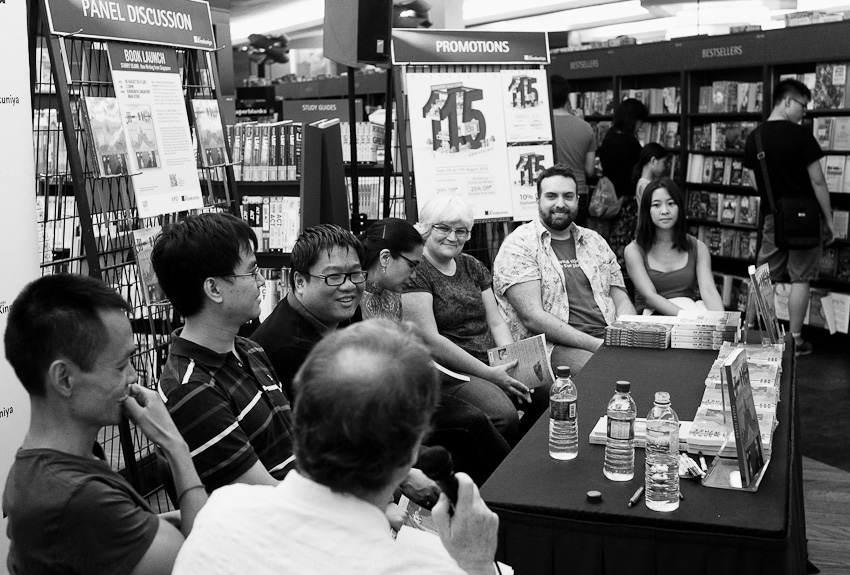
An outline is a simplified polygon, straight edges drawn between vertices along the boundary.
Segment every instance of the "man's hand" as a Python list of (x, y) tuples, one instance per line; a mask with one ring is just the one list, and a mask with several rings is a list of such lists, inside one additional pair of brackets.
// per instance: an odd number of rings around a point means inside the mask
[(481, 498), (477, 487), (466, 473), (457, 473), (458, 487), (458, 500), (452, 516), (450, 512), (450, 502), (444, 493), (433, 509), (432, 516), (435, 521), (439, 535), (444, 546), (449, 553), (466, 572), (472, 574), (493, 572), (493, 564), (497, 545), (498, 523), (498, 516), (489, 509)]
[(140, 428), (147, 438), (157, 445), (166, 448), (176, 439), (182, 441), (182, 437), (158, 394), (154, 391), (137, 384), (130, 384), (129, 394), (123, 403), (123, 408), (128, 418)]
[(429, 478), (420, 470), (416, 468), (411, 468), (405, 480), (400, 487), (403, 494), (414, 503), (420, 506), (431, 510), (439, 498), (441, 491), (435, 482)]

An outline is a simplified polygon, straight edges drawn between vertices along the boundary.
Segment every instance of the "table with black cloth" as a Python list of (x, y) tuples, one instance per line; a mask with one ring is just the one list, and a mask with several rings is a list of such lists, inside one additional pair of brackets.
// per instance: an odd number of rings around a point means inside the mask
[[(651, 349), (602, 346), (574, 379), (578, 390), (579, 456), (572, 461), (556, 461), (548, 456), (548, 417), (545, 413), (483, 486), (480, 494), (500, 518), (498, 559), (512, 566), (518, 575), (563, 574), (639, 574), (704, 575), (805, 573), (806, 549), (798, 414), (796, 410), (793, 343), (787, 338), (771, 460), (757, 493), (703, 487), (698, 480), (681, 480), (683, 499), (677, 511), (665, 513), (649, 511), (643, 499), (631, 509), (626, 505), (636, 489), (644, 484), (644, 450), (635, 449), (635, 477), (629, 482), (612, 482), (603, 475), (604, 446), (588, 444), (589, 432), (604, 413), (618, 380), (629, 380), (640, 418), (648, 415), (656, 391), (669, 391), (674, 409), (682, 420), (693, 420), (704, 391), (704, 381), (718, 352), (706, 350)], [(587, 491), (601, 491), (603, 501), (594, 503), (587, 500)]]

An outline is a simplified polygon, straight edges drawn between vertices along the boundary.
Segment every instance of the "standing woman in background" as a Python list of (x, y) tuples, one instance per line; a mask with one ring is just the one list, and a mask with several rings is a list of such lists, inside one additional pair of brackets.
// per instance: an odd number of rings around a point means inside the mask
[(623, 254), (625, 247), (633, 240), (637, 221), (637, 204), (635, 198), (636, 182), (633, 178), (633, 169), (639, 160), (642, 147), (636, 136), (637, 131), (648, 117), (648, 110), (640, 100), (630, 98), (622, 101), (615, 110), (612, 125), (605, 137), (597, 153), (602, 167), (603, 175), (609, 178), (613, 184), (618, 197), (623, 199), (621, 210), (612, 222), (611, 233), (608, 239), (609, 245), (616, 255), (621, 268), (625, 269)]
[(668, 151), (658, 143), (652, 142), (644, 146), (640, 154), (638, 162), (635, 165), (633, 171), (633, 179), (636, 180), (636, 204), (638, 212), (637, 226), (639, 226), (641, 215), (641, 200), (643, 192), (646, 187), (651, 181), (664, 175), (667, 167)]

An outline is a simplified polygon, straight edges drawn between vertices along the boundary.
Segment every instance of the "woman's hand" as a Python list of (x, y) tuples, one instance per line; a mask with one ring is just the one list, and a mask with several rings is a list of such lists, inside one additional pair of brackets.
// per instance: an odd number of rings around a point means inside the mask
[(519, 401), (524, 401), (531, 404), (531, 390), (525, 385), (508, 374), (508, 370), (513, 368), (518, 364), (518, 359), (505, 364), (490, 367), (488, 380), (502, 389), (509, 397), (516, 396)]

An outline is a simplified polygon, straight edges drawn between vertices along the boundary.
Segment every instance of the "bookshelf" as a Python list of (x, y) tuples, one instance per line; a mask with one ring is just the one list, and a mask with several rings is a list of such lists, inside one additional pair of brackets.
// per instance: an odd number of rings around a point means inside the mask
[[(679, 171), (673, 175), (687, 196), (687, 224), (713, 250), (712, 265), (726, 306), (733, 309), (744, 309), (745, 301), (738, 298), (747, 266), (754, 262), (759, 236), (757, 193), (746, 180), (746, 170), (738, 171), (743, 159), (743, 144), (749, 131), (770, 115), (773, 86), (784, 76), (793, 75), (813, 87), (828, 63), (850, 71), (850, 52), (844, 40), (850, 32), (850, 21), (721, 36), (687, 38), (664, 42), (553, 54), (548, 73), (564, 75), (570, 82), (574, 107), (585, 107), (585, 119), (602, 134), (611, 116), (600, 112), (598, 104), (584, 105), (606, 95), (616, 102), (638, 93), (652, 112), (645, 93), (665, 87), (678, 87), (681, 106), (677, 114), (655, 107), (648, 124), (678, 121), (678, 148), (663, 143), (679, 160)], [(845, 79), (844, 94), (840, 100), (830, 91), (831, 107), (812, 107), (806, 116), (816, 136), (820, 133), (829, 164), (824, 161), (824, 173), (830, 175), (832, 205), (838, 222), (846, 222), (850, 213), (850, 89), (841, 69), (836, 77)], [(813, 283), (813, 289), (849, 293), (850, 289), (850, 241), (842, 237), (825, 252), (820, 280)], [(840, 124), (837, 147), (833, 136), (827, 139), (825, 124)], [(722, 92), (715, 103), (714, 90)]]

